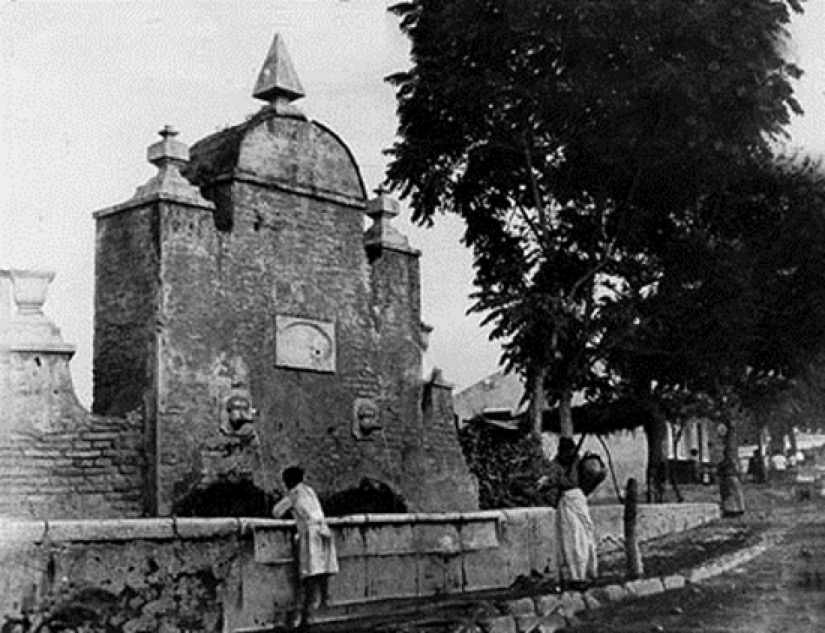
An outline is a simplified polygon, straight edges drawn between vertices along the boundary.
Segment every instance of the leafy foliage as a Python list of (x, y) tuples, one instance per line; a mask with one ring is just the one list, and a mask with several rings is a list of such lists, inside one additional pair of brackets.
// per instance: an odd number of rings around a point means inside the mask
[(482, 420), (472, 420), (459, 431), (459, 440), (470, 470), (477, 479), (479, 488), (479, 504), (481, 509), (491, 509), (513, 507), (546, 506), (548, 501), (537, 485), (538, 480), (544, 473), (547, 463), (540, 446), (533, 442), (528, 431), (523, 426), (516, 430), (505, 430), (486, 423)]
[[(440, 211), (459, 214), (466, 222), (465, 243), (474, 250), (476, 273), (475, 310), (485, 313), (503, 347), (505, 364), (527, 376), (542, 371), (550, 402), (563, 402), (575, 388), (610, 396), (622, 374), (608, 366), (620, 348), (626, 357), (629, 335), (639, 330), (638, 304), (693, 327), (681, 341), (695, 340), (702, 321), (676, 299), (687, 299), (684, 280), (662, 277), (679, 272), (679, 257), (703, 267), (708, 300), (729, 297), (727, 327), (736, 335), (740, 317), (747, 330), (769, 327), (767, 309), (756, 320), (748, 304), (734, 297), (765, 296), (769, 288), (751, 288), (733, 237), (716, 235), (722, 213), (706, 221), (707, 211), (735, 201), (730, 184), (761, 162), (771, 164), (771, 142), (781, 136), (792, 112), (801, 112), (790, 83), (802, 72), (785, 58), (782, 43), (792, 10), (802, 10), (798, 3), (772, 0), (415, 0), (394, 7), (412, 44), (412, 68), (389, 77), (397, 88), (399, 131), (387, 177), (388, 184), (410, 200), (414, 220), (429, 224)], [(754, 348), (743, 353), (733, 337), (725, 348), (736, 365), (758, 356)], [(699, 354), (729, 340), (722, 335), (695, 350), (693, 366), (716, 362)], [(732, 222), (742, 224), (755, 207), (743, 198)], [(664, 295), (648, 302), (645, 292), (656, 286)], [(660, 344), (652, 334), (644, 345)]]
[(689, 224), (668, 243), (670, 249), (659, 257), (658, 280), (642, 295), (631, 299), (638, 318), (627, 339), (611, 351), (611, 364), (645, 385), (655, 383), (662, 389), (678, 389), (717, 395), (722, 388), (733, 389), (746, 403), (759, 401), (788, 386), (789, 380), (803, 373), (825, 345), (825, 175), (817, 163), (774, 158), (744, 169), (724, 190), (700, 200)]

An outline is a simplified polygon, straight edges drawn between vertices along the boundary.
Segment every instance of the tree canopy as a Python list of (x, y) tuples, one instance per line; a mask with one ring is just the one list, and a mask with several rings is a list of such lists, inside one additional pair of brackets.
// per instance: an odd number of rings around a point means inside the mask
[[(785, 198), (786, 214), (750, 221), (770, 208), (776, 189), (790, 184), (796, 171), (775, 166), (773, 146), (798, 107), (791, 83), (802, 71), (786, 59), (784, 44), (792, 12), (802, 8), (793, 0), (414, 0), (394, 7), (411, 42), (412, 68), (389, 77), (398, 90), (399, 139), (392, 148), (386, 183), (409, 199), (415, 221), (430, 223), (441, 212), (457, 213), (467, 223), (464, 239), (475, 255), (475, 307), (494, 323), (493, 336), (503, 341), (505, 363), (529, 377), (537, 373), (552, 402), (566, 403), (575, 388), (604, 393), (622, 374), (609, 366), (621, 356), (623, 374), (629, 374), (628, 340), (648, 325), (646, 345), (660, 344), (652, 324), (669, 321), (670, 334), (683, 335), (668, 343), (671, 360), (681, 340), (679, 367), (716, 366), (720, 350), (727, 349), (732, 364), (757, 363), (778, 352), (789, 362), (800, 346), (785, 347), (779, 338), (742, 350), (717, 327), (715, 339), (702, 339), (697, 330), (721, 311), (702, 312), (698, 299), (730, 298), (722, 325), (737, 335), (743, 328), (757, 339), (775, 331), (792, 310), (778, 294), (770, 308), (766, 299), (775, 291), (799, 307), (797, 292), (810, 278), (807, 271), (783, 276), (789, 269), (769, 240), (779, 224), (793, 241), (793, 208), (802, 198)], [(645, 354), (636, 344), (636, 378)], [(656, 371), (668, 370), (662, 355)], [(702, 340), (705, 347), (684, 347)], [(798, 271), (814, 270), (801, 262)]]

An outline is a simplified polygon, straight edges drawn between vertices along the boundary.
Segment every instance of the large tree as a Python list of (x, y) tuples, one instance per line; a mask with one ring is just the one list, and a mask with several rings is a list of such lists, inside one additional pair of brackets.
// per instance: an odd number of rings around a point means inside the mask
[(610, 378), (603, 347), (635, 321), (608, 309), (618, 295), (604, 288), (644, 285), (671, 233), (680, 230), (698, 199), (725, 188), (730, 170), (751, 157), (771, 155), (770, 143), (799, 108), (792, 95), (791, 81), (800, 71), (783, 56), (782, 42), (795, 0), (468, 0), (414, 0), (394, 7), (411, 42), (412, 68), (391, 77), (398, 90), (399, 139), (392, 149), (387, 183), (410, 200), (414, 219), (427, 224), (441, 211), (459, 214), (466, 222), (465, 243), (474, 250), (476, 273), (476, 309), (487, 313), (504, 345), (504, 361), (529, 381), (537, 430), (543, 394), (560, 406), (562, 434), (572, 433), (570, 402), (574, 390), (600, 391)]
[(611, 351), (611, 365), (638, 392), (678, 390), (712, 398), (726, 434), (725, 457), (720, 465), (723, 501), (732, 513), (743, 509), (737, 495), (737, 423), (749, 409), (756, 414), (759, 408), (779, 401), (795, 379), (803, 377), (825, 346), (825, 177), (819, 163), (775, 157), (746, 165), (730, 177), (727, 187), (698, 200), (691, 216), (669, 240), (669, 248), (657, 258), (657, 278), (637, 296), (627, 296), (637, 317), (624, 342), (619, 340)]

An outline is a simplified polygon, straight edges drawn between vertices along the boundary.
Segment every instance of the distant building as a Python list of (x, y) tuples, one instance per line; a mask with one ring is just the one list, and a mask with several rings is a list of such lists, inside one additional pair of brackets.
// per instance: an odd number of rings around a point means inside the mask
[[(454, 394), (454, 403), (458, 425), (462, 425), (479, 418), (486, 418), (485, 422), (505, 429), (508, 424), (515, 429), (513, 419), (525, 410), (523, 382), (517, 374), (499, 371)], [(581, 451), (598, 453), (606, 464), (612, 464), (616, 485), (609, 479), (593, 494), (596, 499), (617, 500), (616, 487), (624, 488), (628, 478), (635, 477), (641, 485), (645, 485), (648, 452), (647, 439), (643, 429), (615, 432), (601, 439), (593, 436), (586, 437)], [(685, 483), (694, 481), (691, 449), (697, 449), (700, 462), (710, 462), (710, 449), (706, 422), (694, 420), (688, 423), (680, 436), (677, 428), (668, 423), (665, 452), (680, 481)], [(543, 447), (549, 459), (555, 455), (558, 439), (555, 434), (545, 433)], [(574, 407), (585, 403), (582, 394), (576, 393), (573, 400)]]

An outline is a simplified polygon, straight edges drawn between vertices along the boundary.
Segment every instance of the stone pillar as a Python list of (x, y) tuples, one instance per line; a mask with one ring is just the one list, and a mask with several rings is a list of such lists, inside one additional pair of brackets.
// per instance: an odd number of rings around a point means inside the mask
[[(166, 344), (170, 327), (166, 305), (167, 276), (181, 269), (198, 268), (202, 261), (185, 255), (198, 250), (198, 234), (212, 229), (214, 207), (182, 174), (189, 162), (189, 146), (177, 139), (178, 132), (168, 125), (159, 131), (160, 139), (146, 149), (146, 160), (157, 167), (157, 173), (137, 189), (129, 200), (95, 212), (96, 232), (93, 412), (118, 417), (134, 414), (142, 418), (143, 444), (147, 459), (144, 484), (144, 512), (149, 515), (169, 515), (172, 509), (165, 500), (164, 485), (168, 488), (172, 478), (164, 473), (165, 463), (178, 461), (188, 454), (169, 440), (170, 433), (189, 433), (179, 421), (179, 413), (163, 399), (165, 374), (162, 370), (164, 356), (171, 348)], [(173, 249), (182, 259), (175, 263), (169, 258)], [(167, 418), (177, 420), (176, 424), (167, 423)]]

